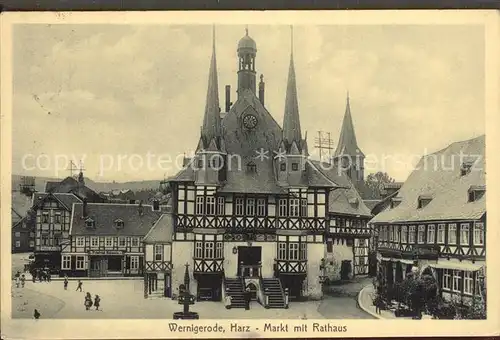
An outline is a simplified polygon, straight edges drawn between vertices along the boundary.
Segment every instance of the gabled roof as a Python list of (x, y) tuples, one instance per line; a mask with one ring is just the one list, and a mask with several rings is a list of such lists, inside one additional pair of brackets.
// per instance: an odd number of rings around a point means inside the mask
[(346, 108), (338, 144), (333, 157), (337, 157), (345, 155), (355, 156), (358, 155), (364, 156), (364, 155), (358, 146), (353, 123), (350, 107), (349, 96), (347, 98)]
[[(85, 223), (86, 219), (83, 215), (83, 204), (74, 204), (70, 232), (71, 235), (98, 235), (121, 236), (142, 236), (146, 235), (161, 215), (159, 212), (152, 211), (152, 206), (148, 205), (143, 205), (143, 215), (139, 214), (139, 205), (133, 204), (92, 203), (87, 203), (87, 216), (94, 221), (94, 227), (90, 228), (86, 227)], [(114, 221), (118, 219), (124, 220), (124, 228), (116, 228)]]
[[(397, 196), (402, 198), (401, 204), (393, 208), (387, 208), (372, 219), (371, 223), (392, 223), (457, 219), (479, 219), (486, 213), (486, 200), (485, 196), (473, 202), (468, 202), (468, 191), (470, 187), (476, 185), (485, 186), (485, 158), (485, 135), (468, 140), (454, 143), (444, 149), (429, 155), (423, 156), (418, 164), (399, 191)], [(461, 161), (463, 155), (476, 156), (477, 161), (468, 174), (461, 176)], [(433, 199), (425, 207), (418, 209), (418, 198), (423, 195), (431, 195)]]
[(317, 161), (312, 161), (318, 169), (332, 181), (337, 184), (340, 188), (330, 191), (329, 198), (329, 205), (328, 212), (332, 214), (344, 214), (367, 217), (371, 217), (371, 212), (365, 204), (355, 187), (347, 175), (332, 164), (328, 164)]
[(170, 213), (166, 213), (161, 215), (161, 216), (150, 230), (143, 239), (145, 243), (171, 243), (174, 230), (174, 224), (173, 217)]
[(37, 209), (38, 205), (45, 201), (47, 198), (52, 197), (60, 203), (66, 210), (71, 211), (72, 207), (74, 203), (80, 203), (83, 201), (75, 195), (71, 193), (35, 193), (33, 196), (33, 207)]

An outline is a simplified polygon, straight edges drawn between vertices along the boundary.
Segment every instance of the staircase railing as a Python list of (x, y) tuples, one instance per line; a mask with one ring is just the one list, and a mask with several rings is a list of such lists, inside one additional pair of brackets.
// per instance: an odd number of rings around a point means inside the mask
[(288, 288), (283, 289), (283, 287), (280, 279), (277, 279), (278, 283), (279, 283), (280, 289), (283, 299), (285, 306), (286, 310), (288, 308), (289, 304), (289, 297)]
[(269, 308), (269, 297), (265, 290), (264, 283), (262, 276), (260, 274), (259, 279), (259, 297), (258, 302), (263, 306), (266, 308)]

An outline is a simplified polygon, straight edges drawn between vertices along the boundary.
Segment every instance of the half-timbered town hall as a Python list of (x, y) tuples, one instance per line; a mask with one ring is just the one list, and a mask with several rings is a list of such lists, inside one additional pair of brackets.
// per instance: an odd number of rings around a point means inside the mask
[[(159, 287), (167, 293), (184, 283), (185, 263), (189, 264), (192, 276), (189, 289), (201, 300), (219, 301), (229, 295), (233, 306), (243, 305), (243, 290), (250, 289), (255, 299), (268, 308), (285, 308), (290, 300), (305, 298), (320, 299), (327, 264), (334, 262), (326, 254), (336, 254), (332, 248), (344, 246), (348, 249), (346, 257), (351, 267), (355, 256), (354, 244), (360, 245), (364, 252), (368, 236), (366, 227), (370, 214), (348, 177), (342, 174), (342, 184), (336, 182), (336, 168), (333, 164), (325, 171), (321, 163), (310, 161), (306, 137), (301, 129), (293, 50), (290, 54), (284, 118), (281, 126), (266, 109), (263, 76), (257, 77), (257, 44), (247, 33), (238, 43), (237, 97), (233, 105), (230, 98), (230, 88), (226, 85), (226, 102), (222, 110), (219, 101), (215, 38), (211, 58), (206, 103), (201, 132), (194, 157), (186, 160), (184, 168), (170, 180), (172, 195), (170, 203), (172, 210), (171, 218), (162, 218), (158, 223), (157, 229), (172, 232), (172, 238), (157, 231), (145, 238), (147, 268), (145, 275), (146, 295)], [(366, 274), (364, 254), (361, 265), (357, 262), (360, 274)]]

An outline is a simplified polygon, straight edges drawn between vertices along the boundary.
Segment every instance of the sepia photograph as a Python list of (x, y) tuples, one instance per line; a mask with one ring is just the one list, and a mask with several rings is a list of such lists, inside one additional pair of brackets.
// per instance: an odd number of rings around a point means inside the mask
[[(499, 196), (494, 187), (487, 192), (486, 153), (491, 175), (498, 163), (488, 144), (495, 141), (498, 107), (488, 102), (496, 98), (498, 74), (492, 65), (491, 32), (486, 10), (452, 20), (389, 22), (321, 16), (278, 16), (275, 22), (268, 16), (219, 14), (213, 18), (186, 14), (186, 19), (140, 14), (128, 16), (86, 13), (44, 16), (32, 21), (26, 13), (3, 25), (9, 38), (2, 56), (2, 165), (2, 282), (2, 320), (9, 319), (9, 337), (40, 338), (45, 319), (76, 325), (98, 325), (100, 336), (111, 336), (125, 321), (162, 322), (161, 337), (296, 336), (332, 337), (361, 333), (365, 323), (383, 334), (384, 321), (400, 322), (407, 334), (420, 325), (405, 321), (445, 320), (440, 335), (467, 329), (457, 321), (494, 322), (482, 331), (498, 330), (498, 297), (487, 293), (487, 246), (499, 238), (487, 230), (499, 221), (486, 216), (487, 205)], [(84, 330), (61, 334), (46, 324), (42, 334), (60, 337), (92, 336)], [(489, 270), (490, 286), (498, 285), (498, 275)]]

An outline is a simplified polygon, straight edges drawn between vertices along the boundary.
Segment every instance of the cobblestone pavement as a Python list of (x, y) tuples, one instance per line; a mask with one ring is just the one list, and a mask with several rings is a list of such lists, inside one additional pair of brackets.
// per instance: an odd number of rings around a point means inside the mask
[[(12, 288), (18, 292), (13, 295), (13, 318), (32, 318), (34, 308), (38, 308), (43, 318), (70, 319), (171, 319), (173, 313), (181, 310), (182, 306), (176, 301), (166, 298), (143, 299), (143, 282), (139, 280), (83, 280), (83, 292), (76, 292), (76, 281), (70, 280), (68, 290), (63, 290), (63, 281), (41, 282), (33, 283), (28, 279), (25, 288)], [(258, 302), (253, 302), (250, 311), (242, 309), (226, 310), (221, 302), (200, 302), (191, 306), (191, 310), (199, 313), (200, 318), (207, 319), (347, 319), (373, 318), (357, 306), (357, 293), (370, 280), (352, 282), (337, 286), (326, 295), (322, 301), (291, 302), (289, 309), (265, 309)], [(101, 297), (101, 311), (91, 310), (87, 311), (83, 305), (85, 292), (90, 292), (93, 297), (97, 294)]]

